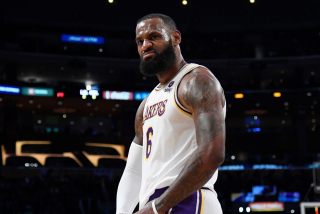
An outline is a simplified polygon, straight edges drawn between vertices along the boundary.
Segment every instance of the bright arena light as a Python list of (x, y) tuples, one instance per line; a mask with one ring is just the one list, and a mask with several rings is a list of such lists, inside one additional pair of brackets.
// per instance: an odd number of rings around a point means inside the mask
[(248, 208), (247, 206), (246, 211), (247, 212), (249, 213), (251, 211), (249, 206)]
[(237, 93), (239, 94), (235, 94), (235, 98), (237, 99), (241, 99), (245, 96), (241, 93)]
[(250, 3), (255, 3), (255, 0), (250, 0)]
[(115, 1), (111, 0), (108, 0), (109, 3), (113, 3)]
[(239, 211), (241, 214), (244, 210), (243, 207), (239, 207)]
[(187, 5), (188, 4), (187, 0), (183, 0), (182, 3), (183, 5)]
[(273, 96), (276, 97), (281, 97), (281, 93), (279, 92), (274, 92)]

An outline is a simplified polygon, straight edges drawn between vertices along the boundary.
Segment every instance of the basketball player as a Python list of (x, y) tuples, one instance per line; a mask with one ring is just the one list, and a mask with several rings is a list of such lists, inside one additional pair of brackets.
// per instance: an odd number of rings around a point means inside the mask
[(140, 69), (143, 75), (156, 75), (160, 82), (151, 93), (141, 104), (137, 111), (135, 122), (135, 129), (136, 135), (130, 148), (126, 167), (118, 187), (117, 198), (117, 214), (131, 214), (139, 201), (140, 208), (136, 214), (221, 214), (222, 210), (214, 188), (218, 173), (218, 167), (224, 162), (225, 148), (225, 125), (226, 103), (222, 87), (214, 75), (206, 68), (200, 65), (185, 62), (180, 51), (181, 34), (177, 29), (175, 23), (170, 17), (160, 14), (151, 14), (142, 18), (137, 22), (136, 31), (136, 42), (141, 60)]

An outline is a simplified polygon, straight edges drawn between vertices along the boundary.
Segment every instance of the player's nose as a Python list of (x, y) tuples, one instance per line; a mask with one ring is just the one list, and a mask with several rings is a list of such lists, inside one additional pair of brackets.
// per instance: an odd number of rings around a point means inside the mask
[(151, 44), (150, 40), (146, 39), (143, 41), (142, 47), (142, 51), (145, 51), (151, 48), (152, 46), (152, 42)]

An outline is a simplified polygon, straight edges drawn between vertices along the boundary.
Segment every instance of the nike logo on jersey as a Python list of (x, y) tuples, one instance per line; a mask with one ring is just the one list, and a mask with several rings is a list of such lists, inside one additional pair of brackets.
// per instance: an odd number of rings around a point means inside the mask
[(168, 100), (166, 98), (166, 100), (158, 102), (158, 103), (148, 106), (146, 108), (144, 115), (143, 122), (143, 126), (145, 122), (146, 121), (152, 118), (157, 115), (160, 117), (165, 113), (166, 104)]

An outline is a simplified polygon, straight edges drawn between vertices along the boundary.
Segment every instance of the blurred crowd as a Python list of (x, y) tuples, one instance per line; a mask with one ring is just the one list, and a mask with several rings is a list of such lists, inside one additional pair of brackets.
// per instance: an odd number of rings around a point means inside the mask
[[(93, 213), (98, 214), (104, 214), (115, 213), (116, 197), (117, 187), (121, 177), (122, 171), (117, 170), (101, 169), (98, 173), (93, 169), (80, 170), (80, 169), (59, 170), (41, 169), (31, 169), (3, 168), (3, 172), (0, 178), (0, 212), (9, 214), (13, 213), (18, 214), (89, 214)], [(225, 213), (231, 213), (233, 205), (231, 198), (231, 193), (252, 192), (252, 186), (259, 185), (276, 186), (277, 192), (274, 196), (256, 196), (254, 201), (278, 201), (278, 192), (299, 192), (301, 196), (300, 201), (305, 197), (312, 182), (312, 169), (302, 169), (298, 170), (259, 170), (219, 171), (218, 180), (214, 187), (218, 195), (219, 200)], [(308, 194), (306, 200), (313, 200), (313, 194)], [(112, 172), (112, 176), (107, 176), (106, 173)]]
[(91, 174), (78, 172), (73, 175), (55, 174), (49, 170), (47, 173), (34, 176), (25, 176), (16, 174), (18, 178), (6, 178), (2, 177), (0, 183), (0, 212), (3, 213), (30, 214), (63, 214), (72, 213), (77, 214), (104, 213), (102, 214), (114, 213), (115, 205), (116, 184), (107, 178), (95, 176)]

